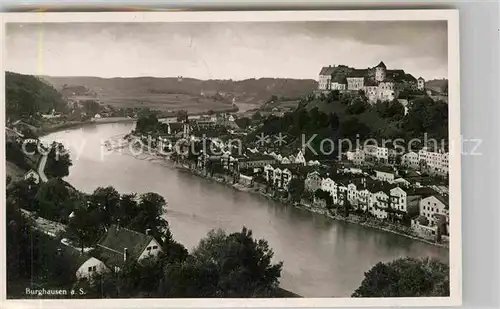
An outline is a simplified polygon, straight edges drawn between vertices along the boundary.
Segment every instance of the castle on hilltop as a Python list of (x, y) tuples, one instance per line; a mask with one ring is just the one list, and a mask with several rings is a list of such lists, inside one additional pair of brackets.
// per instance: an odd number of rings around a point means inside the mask
[(390, 70), (389, 71), (382, 60), (378, 65), (372, 68), (364, 69), (356, 69), (343, 65), (323, 67), (319, 73), (318, 88), (319, 92), (325, 92), (333, 90), (346, 91), (356, 91), (363, 90), (370, 103), (374, 103), (378, 100), (383, 101), (391, 101), (397, 98), (399, 92), (404, 89), (416, 89), (423, 90), (425, 85), (425, 81), (421, 76), (418, 80), (413, 76), (400, 69)]

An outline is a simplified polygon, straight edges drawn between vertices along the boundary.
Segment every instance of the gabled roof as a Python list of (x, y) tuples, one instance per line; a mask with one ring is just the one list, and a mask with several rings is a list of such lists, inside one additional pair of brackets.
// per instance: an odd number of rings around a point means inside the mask
[(322, 68), (319, 74), (322, 75), (332, 75), (334, 73), (335, 69), (335, 67), (329, 66), (327, 67), (322, 67)]
[(405, 80), (412, 82), (416, 82), (417, 80), (412, 74), (406, 73), (405, 76)]
[(378, 83), (374, 80), (370, 78), (366, 78), (364, 82), (364, 86), (378, 86)]
[(174, 123), (168, 123), (169, 126), (171, 130), (179, 130), (183, 129), (183, 125), (185, 124), (177, 122), (176, 122)]
[(377, 68), (378, 67), (387, 68), (383, 61), (382, 61), (375, 67)]
[(366, 69), (355, 69), (347, 75), (347, 78), (353, 78), (366, 77), (368, 74), (368, 70)]
[(81, 267), (83, 263), (93, 257), (87, 253), (83, 253), (78, 249), (62, 244), (59, 245), (57, 253), (55, 251), (55, 263), (63, 263), (70, 268), (73, 274)]
[(124, 265), (124, 249), (127, 248), (128, 255), (128, 259), (133, 260), (137, 260), (150, 242), (154, 239), (152, 236), (121, 227), (119, 229), (117, 225), (111, 225), (105, 234), (98, 243), (96, 249), (96, 255), (108, 266)]
[(374, 171), (377, 171), (386, 173), (390, 173), (395, 174), (396, 172), (392, 168), (385, 166), (376, 166), (378, 167), (374, 167)]

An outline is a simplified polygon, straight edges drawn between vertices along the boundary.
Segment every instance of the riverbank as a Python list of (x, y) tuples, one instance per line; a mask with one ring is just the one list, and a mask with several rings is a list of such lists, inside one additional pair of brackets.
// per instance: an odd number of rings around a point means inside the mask
[(347, 217), (333, 213), (324, 207), (318, 207), (302, 203), (291, 203), (267, 193), (258, 188), (252, 188), (244, 186), (238, 183), (232, 183), (231, 177), (225, 177), (221, 175), (217, 177), (210, 176), (198, 171), (185, 166), (175, 165), (178, 169), (192, 174), (227, 186), (239, 191), (246, 192), (259, 195), (280, 203), (285, 206), (291, 206), (310, 212), (325, 216), (332, 220), (342, 221), (394, 234), (425, 243), (436, 247), (449, 248), (449, 243), (437, 243), (410, 233), (410, 227), (408, 227), (387, 223), (377, 219), (361, 217), (360, 216), (351, 214)]
[(204, 172), (194, 169), (187, 165), (177, 163), (170, 161), (168, 157), (153, 153), (133, 157), (140, 159), (145, 159), (149, 160), (160, 159), (171, 163), (174, 168), (218, 183), (239, 191), (259, 195), (280, 203), (285, 206), (291, 206), (306, 211), (322, 215), (332, 220), (341, 221), (390, 233), (401, 236), (437, 247), (449, 249), (449, 243), (439, 243), (419, 236), (414, 233), (410, 227), (398, 224), (394, 224), (374, 218), (350, 214), (346, 218), (345, 216), (333, 213), (325, 207), (319, 207), (315, 205), (311, 205), (304, 202), (293, 204), (286, 200), (275, 196), (264, 191), (263, 186), (257, 187), (251, 187), (245, 186), (233, 181), (233, 177), (226, 175), (221, 175), (211, 176)]
[(107, 118), (103, 118), (84, 121), (72, 121), (54, 125), (48, 126), (43, 126), (37, 130), (40, 137), (52, 133), (69, 129), (74, 129), (79, 128), (84, 126), (101, 124), (118, 123), (129, 123), (136, 122), (137, 118), (117, 117), (111, 117)]

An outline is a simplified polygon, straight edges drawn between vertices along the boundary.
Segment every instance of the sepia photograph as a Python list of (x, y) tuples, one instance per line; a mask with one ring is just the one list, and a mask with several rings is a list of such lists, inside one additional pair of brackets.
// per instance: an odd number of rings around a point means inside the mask
[(4, 13), (3, 69), (5, 148), (5, 210), (0, 218), (6, 232), (2, 248), (7, 302), (38, 306), (41, 300), (71, 300), (85, 308), (103, 299), (114, 300), (115, 308), (153, 300), (165, 306), (262, 306), (284, 307), (303, 306), (456, 305), (461, 303), (460, 150), (458, 13), (452, 10), (388, 11), (179, 12), (157, 13)]

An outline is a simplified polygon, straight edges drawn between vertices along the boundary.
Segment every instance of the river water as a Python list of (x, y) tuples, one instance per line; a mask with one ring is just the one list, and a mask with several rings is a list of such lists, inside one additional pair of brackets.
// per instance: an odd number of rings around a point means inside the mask
[(256, 237), (266, 239), (275, 253), (275, 258), (284, 262), (281, 280), (281, 287), (307, 297), (348, 297), (360, 284), (366, 271), (379, 261), (389, 261), (403, 256), (422, 257), (435, 257), (448, 262), (448, 250), (436, 247), (400, 236), (353, 224), (330, 220), (324, 217), (291, 207), (278, 204), (258, 195), (242, 192), (172, 168), (161, 160), (143, 160), (135, 158), (129, 154), (103, 151), (101, 144), (111, 137), (130, 132), (134, 125), (130, 123), (90, 125), (82, 128), (58, 132), (45, 136), (44, 141), (58, 140), (69, 148), (74, 163), (66, 180), (78, 189), (89, 193), (99, 186), (113, 186), (121, 193), (135, 193), (155, 192), (165, 197), (168, 203), (167, 216), (174, 237), (189, 249), (193, 248), (208, 231), (215, 228), (222, 228), (229, 232), (238, 231), (244, 226), (252, 229)]

